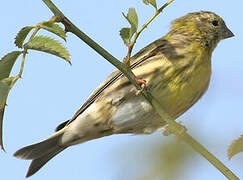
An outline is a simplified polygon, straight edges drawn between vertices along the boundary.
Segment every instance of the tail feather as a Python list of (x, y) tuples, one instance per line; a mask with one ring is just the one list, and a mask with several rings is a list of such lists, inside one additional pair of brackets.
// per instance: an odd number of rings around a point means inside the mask
[(59, 131), (59, 132), (55, 134), (49, 138), (41, 142), (28, 146), (25, 147), (15, 152), (14, 155), (15, 157), (23, 159), (32, 159), (29, 169), (26, 175), (26, 177), (28, 177), (32, 175), (36, 172), (42, 167), (52, 158), (66, 148), (66, 146), (62, 146), (60, 143), (60, 138), (62, 137), (63, 133), (64, 132)]
[(63, 148), (59, 148), (55, 149), (47, 154), (44, 155), (36, 159), (33, 159), (31, 163), (27, 172), (26, 177), (29, 177), (36, 173), (40, 168), (41, 168), (52, 158), (65, 149), (65, 147)]
[(14, 153), (14, 156), (21, 159), (35, 159), (40, 157), (52, 151), (57, 146), (59, 141), (60, 135), (53, 137), (38, 143), (31, 145), (25, 147), (20, 149)]

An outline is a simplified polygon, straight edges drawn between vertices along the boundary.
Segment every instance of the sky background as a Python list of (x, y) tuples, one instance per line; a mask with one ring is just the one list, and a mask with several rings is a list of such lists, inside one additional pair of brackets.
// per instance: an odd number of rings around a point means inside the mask
[[(13, 158), (12, 154), (21, 147), (37, 142), (51, 135), (58, 124), (72, 117), (92, 92), (114, 69), (108, 62), (72, 34), (68, 33), (67, 43), (65, 43), (71, 55), (72, 66), (61, 59), (52, 55), (34, 51), (29, 51), (25, 65), (23, 77), (11, 91), (8, 100), (4, 120), (4, 142), (7, 153), (0, 152), (0, 179), (9, 180), (23, 180), (30, 162)], [(243, 32), (242, 13), (243, 1), (239, 0), (234, 1), (210, 0), (199, 1), (187, 0), (175, 0), (142, 34), (136, 44), (134, 52), (164, 35), (168, 30), (172, 20), (188, 13), (203, 10), (213, 11), (222, 17), (235, 35), (235, 37), (220, 42), (213, 54), (212, 59), (213, 72), (210, 86), (207, 92), (199, 102), (178, 119), (188, 128), (188, 132), (221, 160), (239, 177), (243, 179), (243, 153), (235, 156), (230, 162), (227, 158), (227, 149), (233, 140), (239, 137), (243, 132), (242, 110), (243, 104), (243, 59), (242, 55), (243, 47)], [(115, 179), (122, 180), (145, 179), (165, 179), (163, 171), (170, 160), (163, 160), (163, 150), (166, 144), (175, 143), (174, 136), (164, 137), (160, 131), (151, 135), (132, 136), (128, 135), (116, 135), (92, 141), (69, 148), (57, 156), (44, 166), (40, 171), (29, 179), (33, 180), (54, 179), (62, 180), (67, 179), (111, 180)], [(155, 10), (150, 6), (145, 6), (141, 0), (130, 0), (102, 1), (98, 0), (82, 1), (71, 0), (67, 1), (55, 0), (54, 2), (71, 21), (112, 54), (120, 60), (126, 55), (127, 50), (119, 36), (119, 30), (123, 27), (127, 27), (128, 25), (121, 12), (127, 13), (130, 7), (135, 7), (139, 17), (140, 28), (152, 15)], [(49, 19), (52, 14), (42, 1), (23, 0), (25, 1), (3, 1), (0, 8), (1, 30), (0, 56), (17, 49), (14, 45), (14, 37), (21, 28), (28, 25), (35, 25), (39, 22)], [(191, 152), (191, 148), (181, 142), (183, 151), (187, 155), (183, 162), (185, 169), (174, 172), (180, 176), (176, 178), (171, 176), (171, 179), (190, 180), (212, 179), (217, 180), (226, 179), (222, 174), (197, 153)], [(19, 71), (19, 60), (14, 67), (13, 75)], [(157, 0), (160, 7), (165, 1)], [(38, 34), (51, 35), (42, 31)]]

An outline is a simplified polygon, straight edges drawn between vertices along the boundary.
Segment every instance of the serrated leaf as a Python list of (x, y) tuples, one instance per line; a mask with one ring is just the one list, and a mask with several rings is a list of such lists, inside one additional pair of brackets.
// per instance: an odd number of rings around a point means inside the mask
[(15, 62), (18, 57), (22, 52), (20, 51), (15, 51), (11, 52), (6, 55), (1, 59), (0, 64), (0, 80), (4, 79), (5, 78), (9, 77), (9, 75)]
[(130, 42), (130, 30), (132, 29), (128, 28), (122, 28), (120, 31), (120, 35), (125, 44), (128, 46)]
[(20, 30), (15, 38), (15, 42), (14, 42), (17, 47), (21, 48), (23, 47), (23, 43), (29, 33), (34, 27), (32, 26), (27, 26), (25, 27)]
[(144, 4), (148, 5), (151, 4), (157, 11), (157, 5), (156, 0), (143, 0)]
[(2, 79), (0, 82), (0, 145), (3, 150), (4, 150), (3, 144), (3, 140), (2, 136), (3, 132), (2, 127), (3, 129), (2, 123), (3, 125), (3, 119), (4, 111), (5, 107), (8, 94), (10, 90), (10, 87), (14, 79), (14, 77), (7, 77), (9, 78)]
[(55, 34), (60, 37), (66, 41), (66, 34), (63, 28), (62, 28), (57, 24), (53, 22), (46, 22), (39, 24), (39, 27), (44, 29)]
[(243, 152), (243, 135), (241, 135), (238, 139), (233, 141), (228, 150), (228, 158), (230, 159), (235, 155), (241, 152)]
[(70, 55), (66, 48), (58, 41), (46, 36), (35, 36), (28, 42), (24, 45), (24, 48), (36, 50), (52, 54), (62, 58), (66, 60), (70, 63)]
[(130, 31), (130, 36), (131, 38), (133, 34), (137, 32), (138, 24), (138, 18), (135, 8), (129, 8), (128, 14), (126, 17), (124, 13), (123, 12), (123, 16), (127, 19), (131, 26)]

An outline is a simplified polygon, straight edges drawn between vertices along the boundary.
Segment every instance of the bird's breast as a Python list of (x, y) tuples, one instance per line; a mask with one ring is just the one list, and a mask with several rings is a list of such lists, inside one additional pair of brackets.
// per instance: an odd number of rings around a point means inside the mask
[(169, 70), (168, 71), (167, 79), (163, 83), (163, 81), (152, 91), (155, 97), (158, 97), (158, 99), (165, 111), (167, 111), (173, 118), (177, 118), (179, 116), (187, 110), (200, 99), (207, 89), (209, 84), (211, 73), (211, 62), (209, 57), (205, 56), (201, 57), (200, 56), (196, 57), (192, 57), (191, 62), (186, 65), (180, 67), (180, 64), (176, 65)]

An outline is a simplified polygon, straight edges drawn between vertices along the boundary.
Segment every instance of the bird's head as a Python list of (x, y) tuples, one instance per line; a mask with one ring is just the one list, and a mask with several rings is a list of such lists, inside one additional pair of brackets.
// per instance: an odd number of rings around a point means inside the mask
[(190, 13), (173, 21), (172, 24), (171, 31), (178, 31), (178, 32), (190, 37), (193, 39), (204, 42), (206, 46), (208, 46), (214, 49), (219, 41), (223, 39), (229, 38), (234, 36), (234, 35), (229, 29), (222, 18), (216, 14), (212, 12), (206, 11), (202, 11), (198, 12)]

